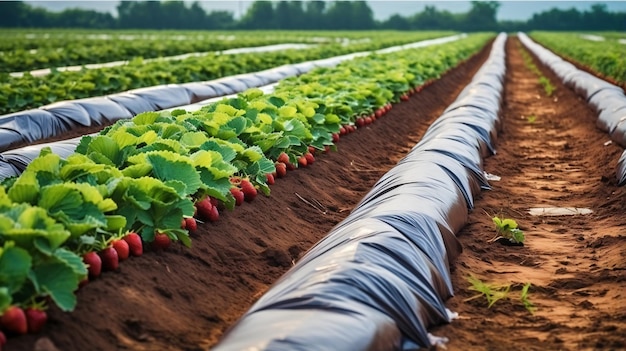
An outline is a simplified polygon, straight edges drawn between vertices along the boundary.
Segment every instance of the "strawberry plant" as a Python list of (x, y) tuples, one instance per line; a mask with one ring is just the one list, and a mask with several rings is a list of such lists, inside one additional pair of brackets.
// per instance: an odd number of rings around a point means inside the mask
[(521, 244), (524, 242), (525, 238), (523, 231), (519, 229), (516, 221), (512, 219), (506, 218), (502, 219), (496, 216), (491, 219), (495, 225), (496, 232), (496, 236), (490, 240), (491, 242), (496, 241), (503, 239), (506, 239), (510, 242), (516, 244)]

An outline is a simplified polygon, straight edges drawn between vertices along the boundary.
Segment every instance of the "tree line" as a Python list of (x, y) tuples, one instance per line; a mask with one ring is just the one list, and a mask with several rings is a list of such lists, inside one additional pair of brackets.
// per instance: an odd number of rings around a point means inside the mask
[(420, 12), (405, 16), (396, 14), (383, 21), (375, 21), (373, 12), (365, 1), (255, 1), (241, 18), (236, 19), (230, 11), (205, 11), (199, 2), (188, 3), (180, 0), (162, 1), (121, 1), (117, 6), (117, 16), (107, 13), (76, 8), (53, 12), (18, 1), (0, 1), (0, 27), (122, 29), (193, 29), (224, 30), (247, 29), (316, 30), (367, 30), (380, 29), (413, 30), (501, 31), (556, 30), (626, 30), (626, 12), (609, 12), (605, 4), (594, 4), (589, 11), (580, 11), (575, 8), (564, 10), (555, 8), (533, 15), (528, 21), (497, 21), (497, 12), (501, 4), (496, 1), (472, 1), (470, 10), (465, 13), (453, 13), (428, 5)]

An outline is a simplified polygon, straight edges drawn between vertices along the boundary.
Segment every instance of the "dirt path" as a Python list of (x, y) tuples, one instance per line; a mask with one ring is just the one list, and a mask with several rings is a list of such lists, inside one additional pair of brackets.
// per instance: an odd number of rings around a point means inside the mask
[[(34, 343), (53, 344), (63, 351), (84, 350), (204, 350), (214, 344), (228, 327), (233, 324), (270, 285), (291, 267), (293, 260), (319, 240), (336, 224), (343, 219), (379, 178), (398, 162), (420, 139), (427, 128), (458, 95), (487, 57), (490, 50), (489, 45), (479, 54), (409, 100), (396, 106), (379, 121), (341, 139), (338, 144), (339, 152), (319, 156), (314, 166), (292, 172), (276, 183), (269, 198), (259, 196), (254, 202), (238, 207), (236, 211), (223, 213), (218, 222), (199, 226), (191, 250), (178, 246), (161, 253), (149, 253), (122, 263), (120, 272), (106, 274), (79, 292), (77, 310), (69, 315), (52, 309), (49, 323), (41, 334), (10, 339), (7, 350), (33, 350)], [(324, 214), (306, 204), (297, 197), (296, 193), (305, 199), (319, 201), (328, 209)], [(48, 347), (39, 350), (54, 350)]]
[[(546, 96), (537, 79), (524, 65), (517, 40), (510, 38), (507, 44), (507, 75), (503, 113), (503, 130), (496, 145), (498, 153), (485, 161), (485, 171), (503, 177), (500, 182), (492, 182), (493, 190), (482, 193), (470, 218), (470, 222), (459, 235), (464, 248), (453, 273), (453, 282), (457, 295), (448, 302), (448, 307), (460, 313), (461, 318), (450, 325), (438, 328), (432, 333), (449, 337), (451, 341), (447, 348), (452, 350), (626, 350), (626, 189), (616, 187), (614, 170), (622, 148), (614, 145), (603, 145), (610, 137), (595, 128), (596, 116), (576, 94), (562, 85), (554, 75), (534, 61), (558, 89), (552, 99)], [(525, 247), (515, 247), (486, 242), (496, 234), (491, 219), (493, 215), (515, 219), (526, 233)], [(484, 298), (464, 301), (475, 294), (466, 279), (471, 274), (486, 282), (512, 284), (508, 299), (498, 301), (489, 310)], [(590, 208), (593, 214), (561, 217), (532, 217), (527, 212), (529, 208), (550, 206)], [(520, 299), (520, 289), (526, 283), (531, 283), (529, 298), (536, 308), (534, 316), (525, 309)]]

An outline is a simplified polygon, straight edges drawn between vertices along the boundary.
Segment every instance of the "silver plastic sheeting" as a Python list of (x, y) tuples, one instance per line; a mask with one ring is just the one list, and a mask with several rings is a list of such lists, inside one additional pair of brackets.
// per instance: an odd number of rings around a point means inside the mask
[[(17, 145), (62, 135), (78, 126), (97, 126), (120, 119), (129, 118), (142, 112), (155, 111), (186, 106), (208, 100), (242, 92), (250, 88), (260, 87), (275, 83), (281, 79), (305, 73), (317, 67), (332, 67), (346, 60), (361, 56), (368, 55), (372, 52), (359, 52), (330, 58), (289, 65), (285, 65), (258, 72), (221, 78), (210, 81), (181, 84), (172, 84), (143, 88), (97, 98), (80, 100), (64, 101), (36, 109), (0, 116), (0, 152), (8, 150)], [(427, 46), (457, 40), (466, 36), (462, 34), (441, 38), (421, 41), (417, 43), (394, 47), (387, 49), (394, 51), (401, 50), (410, 46)], [(244, 50), (263, 51), (268, 49), (260, 46), (260, 48), (244, 48)], [(288, 46), (273, 45), (271, 50), (281, 47), (287, 48)], [(240, 49), (228, 50), (228, 53), (234, 53)], [(33, 125), (33, 129), (25, 127)]]
[[(572, 64), (564, 60), (549, 50), (531, 40), (525, 33), (518, 33), (521, 42), (537, 56), (539, 60), (547, 66), (567, 85), (584, 98), (588, 103), (599, 115), (596, 123), (599, 128), (609, 134), (611, 139), (623, 147), (626, 147), (626, 96), (623, 89), (589, 73), (578, 69)], [(623, 180), (626, 176), (626, 169), (622, 166), (621, 158), (617, 170), (616, 179), (623, 185)]]
[(622, 154), (618, 162), (617, 168), (618, 180), (618, 184), (621, 186), (626, 185), (626, 149)]
[(33, 160), (39, 156), (43, 148), (49, 147), (53, 152), (62, 158), (66, 158), (75, 153), (75, 150), (82, 137), (79, 137), (71, 139), (49, 143), (33, 145), (13, 150), (0, 153), (0, 181), (9, 178), (19, 176)]
[[(426, 137), (397, 165), (380, 179), (349, 215), (312, 248), (228, 331), (214, 350), (414, 350), (431, 347), (434, 339), (428, 334), (428, 327), (452, 321), (453, 314), (445, 308), (444, 301), (454, 294), (449, 272), (450, 265), (462, 249), (454, 234), (464, 226), (475, 195), (489, 186), (482, 170), (481, 150), (494, 151), (492, 137), (495, 133), (502, 89), (501, 83), (505, 72), (504, 57), (505, 34), (501, 34), (495, 40), (490, 57), (451, 111), (445, 113), (429, 130)], [(477, 108), (473, 95), (481, 104)]]

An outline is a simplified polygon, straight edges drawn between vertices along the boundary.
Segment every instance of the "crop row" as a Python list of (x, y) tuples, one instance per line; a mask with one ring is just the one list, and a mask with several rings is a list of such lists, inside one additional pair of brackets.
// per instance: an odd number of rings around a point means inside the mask
[[(328, 37), (326, 33), (316, 32), (299, 32), (284, 34), (261, 32), (242, 32), (235, 35), (216, 32), (199, 34), (194, 32), (187, 34), (128, 34), (111, 36), (107, 34), (85, 36), (69, 35), (48, 37), (46, 44), (33, 45), (37, 40), (25, 40), (22, 35), (8, 36), (0, 41), (0, 72), (9, 72), (28, 71), (36, 69), (109, 62), (137, 58), (152, 58), (177, 55), (194, 52), (211, 52), (236, 48), (261, 46), (285, 43), (337, 43), (337, 39), (347, 44), (361, 41), (366, 34), (347, 34), (348, 38), (339, 38), (337, 33), (332, 33), (335, 38)], [(405, 33), (390, 32), (383, 34), (370, 33), (372, 37), (367, 37), (368, 41), (376, 41), (388, 37), (402, 38), (412, 36)]]
[(188, 229), (192, 231), (196, 224), (194, 216), (211, 221), (219, 216), (218, 209), (232, 209), (243, 200), (251, 201), (259, 190), (268, 196), (270, 185), (287, 170), (304, 166), (314, 160), (312, 153), (331, 150), (342, 135), (383, 116), (393, 103), (404, 99), (484, 46), (491, 34), (480, 34), (449, 44), (382, 55), (372, 55), (345, 62), (334, 68), (320, 68), (298, 77), (282, 81), (271, 94), (263, 94), (259, 89), (251, 89), (234, 98), (225, 99), (193, 112), (182, 110), (143, 113), (129, 120), (121, 120), (94, 136), (83, 136), (76, 149), (76, 153), (64, 159), (44, 149), (19, 177), (5, 179), (0, 186), (0, 298), (3, 330), (18, 334), (26, 331), (21, 324), (17, 329), (8, 317), (19, 313), (20, 308), (40, 310), (49, 299), (64, 311), (71, 311), (76, 303), (75, 292), (80, 284), (99, 275), (95, 268), (116, 269), (119, 258), (116, 245), (120, 246), (123, 258), (138, 247), (137, 234), (154, 248), (166, 248), (174, 239), (191, 246)]
[(35, 108), (58, 101), (106, 95), (133, 89), (157, 85), (204, 81), (232, 75), (257, 71), (281, 65), (334, 56), (348, 53), (378, 49), (441, 36), (444, 32), (419, 32), (403, 36), (389, 36), (376, 41), (345, 46), (338, 44), (320, 46), (305, 50), (291, 50), (276, 52), (253, 53), (233, 55), (210, 54), (205, 56), (193, 57), (178, 61), (152, 61), (147, 63), (139, 59), (131, 61), (128, 65), (71, 72), (57, 72), (41, 77), (35, 77), (27, 74), (21, 77), (11, 77), (7, 74), (1, 75), (0, 92), (0, 115), (31, 108)]
[(584, 39), (580, 34), (571, 33), (532, 32), (530, 35), (534, 40), (563, 57), (567, 59), (581, 64), (621, 85), (626, 84), (626, 45), (621, 45), (612, 40), (594, 41)]

